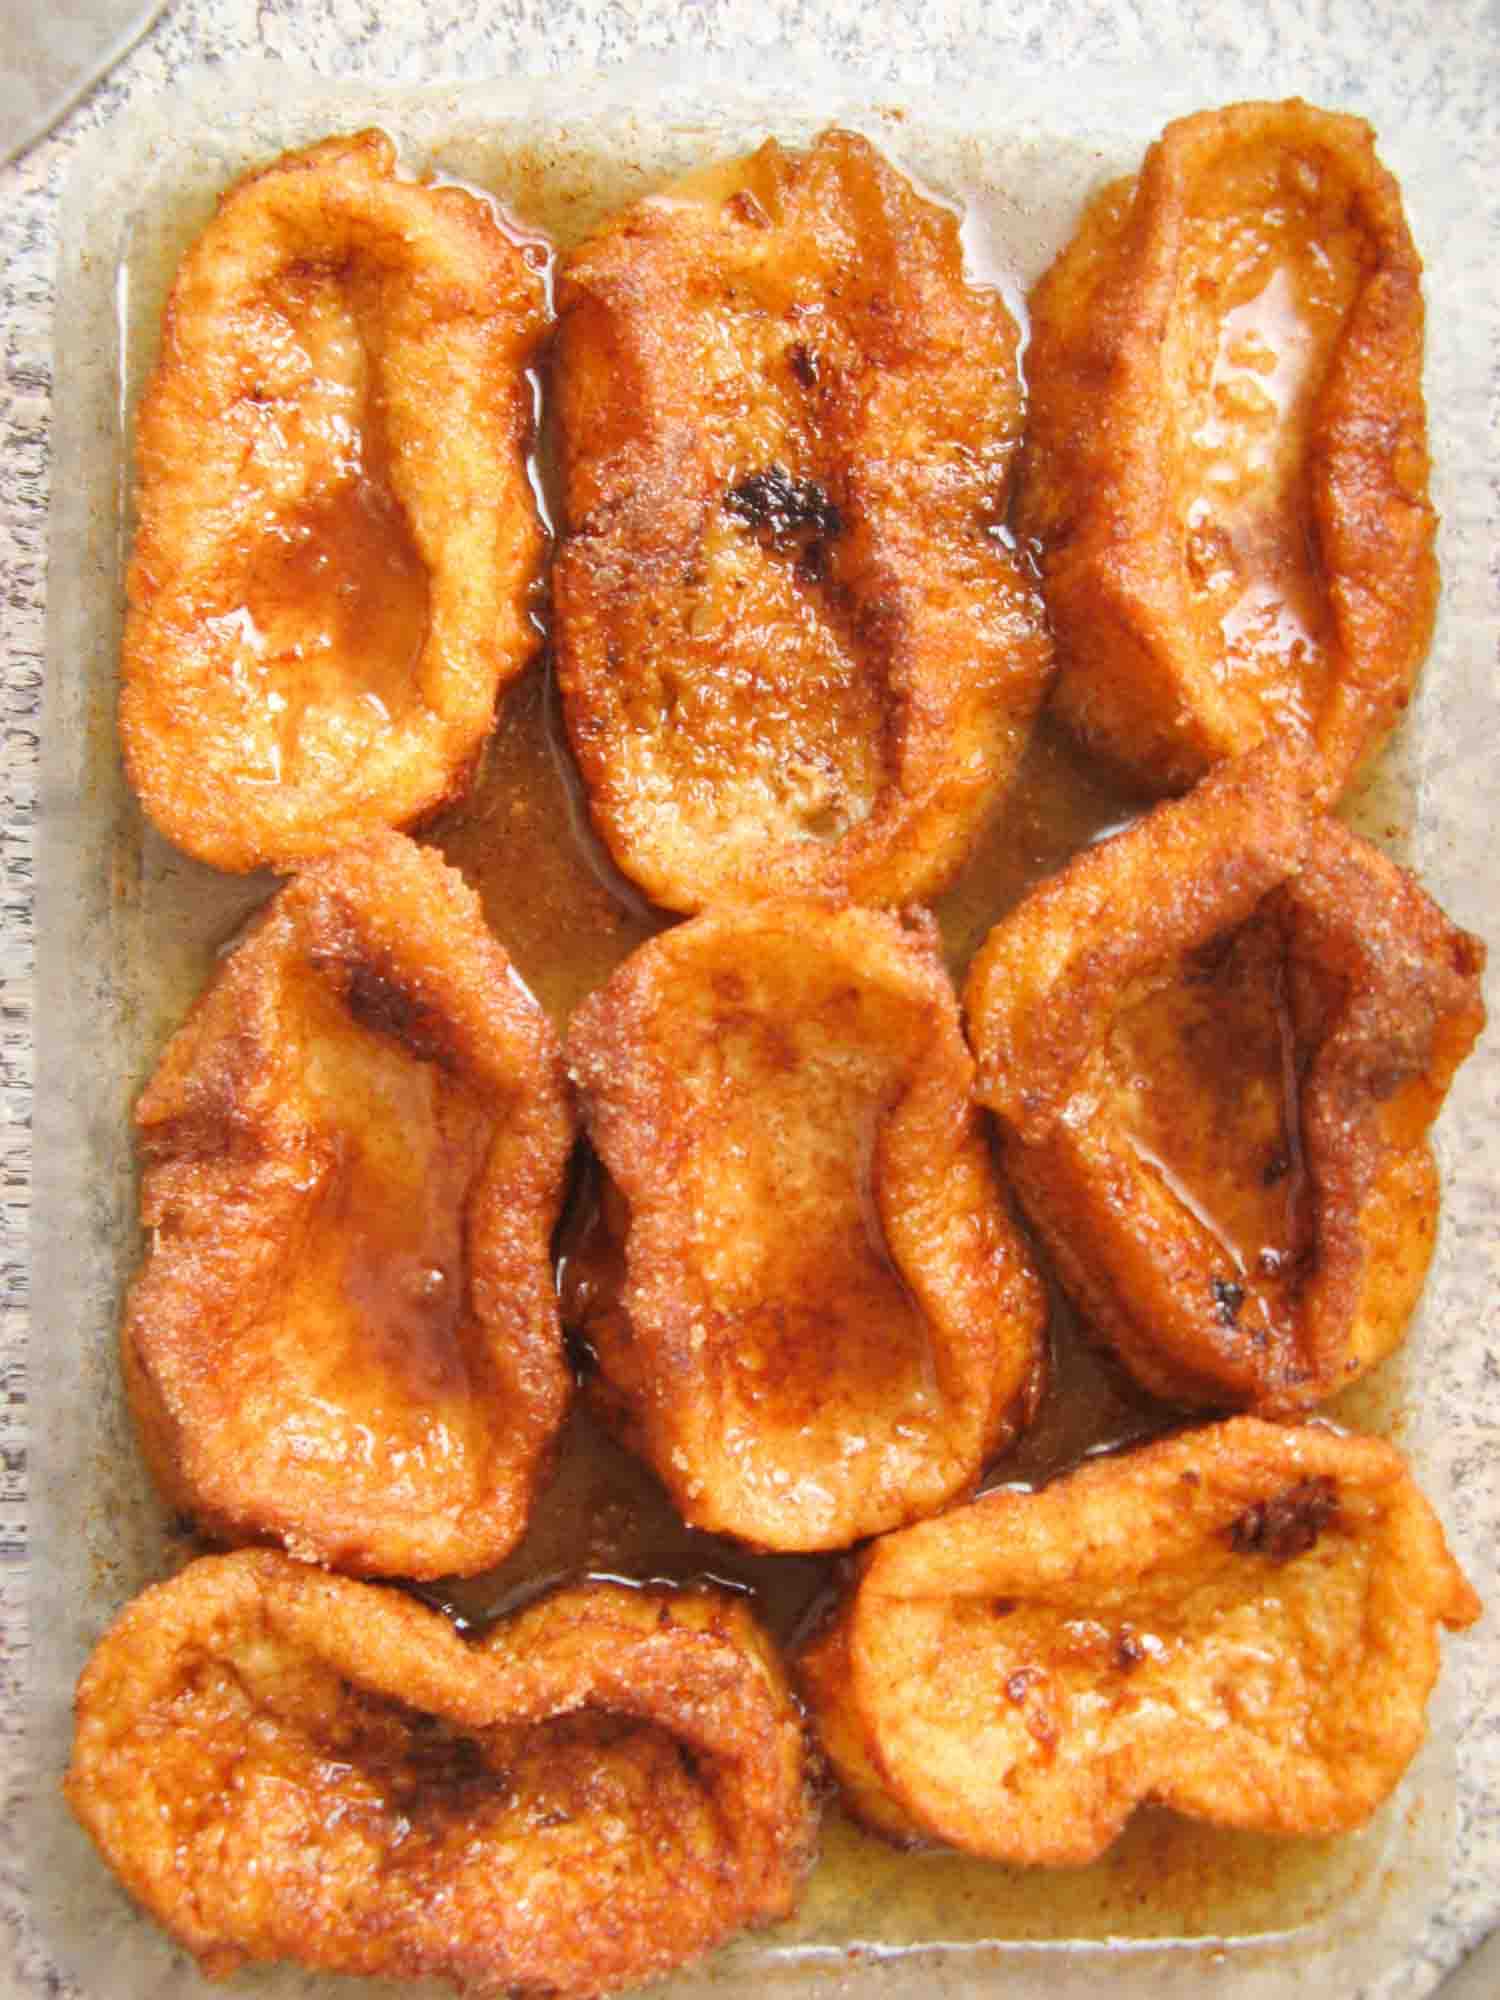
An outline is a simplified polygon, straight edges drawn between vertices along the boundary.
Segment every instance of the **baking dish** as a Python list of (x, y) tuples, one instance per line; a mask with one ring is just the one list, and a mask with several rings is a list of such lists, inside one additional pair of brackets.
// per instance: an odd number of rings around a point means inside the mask
[[(220, 945), (267, 891), (267, 880), (219, 877), (176, 854), (146, 828), (120, 774), (113, 735), (115, 668), (129, 518), (129, 415), (155, 348), (161, 303), (177, 256), (223, 186), (245, 166), (325, 133), (377, 123), (395, 135), (407, 162), (493, 189), (516, 214), (572, 238), (612, 207), (706, 158), (776, 135), (795, 144), (830, 123), (854, 124), (941, 197), (962, 205), (973, 269), (1019, 303), (1093, 186), (1130, 166), (1165, 118), (1203, 102), (1188, 85), (1086, 77), (896, 100), (793, 61), (766, 63), (764, 87), (684, 66), (436, 89), (375, 89), (265, 73), (210, 84), (98, 139), (79, 162), (65, 206), (58, 307), (55, 458), (39, 909), (41, 1096), (37, 1150), (33, 1734), (39, 1779), (31, 1838), (34, 1899), (53, 1948), (89, 1992), (124, 2000), (198, 1991), (198, 1974), (126, 1903), (64, 1811), (55, 1784), (66, 1757), (71, 1686), (87, 1650), (122, 1601), (180, 1557), (181, 1546), (148, 1490), (116, 1385), (114, 1338), (119, 1292), (137, 1253), (128, 1107)], [(1242, 1837), (1189, 1835), (1164, 1815), (1143, 1814), (1117, 1851), (1089, 1871), (1015, 1875), (944, 1854), (896, 1855), (830, 1821), (824, 1860), (792, 1925), (738, 1943), (674, 1985), (682, 1995), (730, 1988), (970, 1995), (1042, 1977), (1057, 1994), (1221, 1991), (1271, 2000), (1311, 1977), (1349, 1994), (1401, 1952), (1441, 1893), (1454, 1826), (1453, 1727), (1440, 1690), (1431, 1740), (1396, 1799), (1357, 1837), (1291, 1849)], [(1359, 826), (1413, 864), (1455, 917), (1477, 921), (1472, 871), (1483, 856), (1489, 786), (1482, 745), (1489, 712), (1483, 416), (1491, 310), (1444, 310), (1471, 297), (1484, 254), (1476, 211), (1434, 136), (1415, 119), (1380, 135), (1429, 269), (1428, 387), (1445, 587), (1437, 639), (1411, 720), (1352, 809)], [(1393, 1428), (1442, 1513), (1445, 1469), (1429, 1385), (1461, 1381), (1482, 1298), (1481, 1196), (1495, 1148), (1489, 1049), (1462, 1074), (1439, 1130), (1449, 1220), (1407, 1354), (1348, 1418)], [(343, 1986), (280, 1970), (255, 1979), (268, 1995), (343, 1992)], [(540, 1523), (532, 1563), (545, 1569), (553, 1543)]]

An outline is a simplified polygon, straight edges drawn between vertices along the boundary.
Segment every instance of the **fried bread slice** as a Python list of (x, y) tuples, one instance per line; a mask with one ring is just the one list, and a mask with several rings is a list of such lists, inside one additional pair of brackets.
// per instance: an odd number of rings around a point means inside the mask
[(1058, 708), (1085, 740), (1154, 792), (1184, 790), (1213, 764), (1294, 723), (1313, 733), (1324, 761), (1324, 801), (1341, 795), (1404, 711), (1431, 636), (1438, 587), (1422, 384), (1424, 321), (1420, 268), (1396, 182), (1378, 161), (1368, 125), (1294, 100), (1206, 111), (1168, 125), (1135, 177), (1102, 190), (1031, 298), (1029, 441), (1018, 496), (1018, 529), (1040, 545), (1045, 592), (1059, 654)]
[(128, 1296), (121, 1341), (126, 1383), (146, 1455), (163, 1494), (210, 1534), (229, 1540), (274, 1537), (296, 1553), (364, 1573), (430, 1577), (487, 1568), (519, 1540), (570, 1396), (549, 1254), (575, 1128), (556, 1036), (485, 926), (473, 891), (433, 853), (392, 832), (310, 865), (282, 889), (227, 957), (166, 1051), (135, 1112), (144, 1166), (140, 1208), (150, 1247)]
[(573, 1017), (566, 1049), (588, 1130), (609, 1178), (593, 1238), (569, 1264), (567, 1315), (594, 1357), (593, 1395), (629, 1444), (650, 1461), (689, 1523), (772, 1549), (833, 1549), (932, 1511), (976, 1482), (982, 1466), (1029, 1416), (1039, 1390), (1044, 1306), (1040, 1286), (994, 1175), (971, 1092), (972, 1066), (930, 918), (781, 900), (699, 918), (643, 945)]
[(1438, 1627), (1466, 1627), (1481, 1610), (1399, 1453), (1380, 1440), (1236, 1418), (1088, 1464), (1039, 1491), (1000, 1490), (873, 1544), (831, 1620), (800, 1656), (800, 1683), (853, 1811), (894, 1840), (934, 1839), (1009, 1863), (1079, 1866), (1104, 1851), (1138, 1804), (1153, 1801), (1218, 1824), (1282, 1835), (1323, 1835), (1359, 1826), (1391, 1791), (1424, 1737), (1426, 1703), (1439, 1669)]
[(125, 1887), (217, 1978), (250, 1961), (290, 1959), (323, 1970), (411, 1979), (438, 1975), (462, 1990), (589, 2000), (694, 1959), (735, 1931), (788, 1913), (809, 1862), (817, 1823), (804, 1732), (779, 1662), (744, 1602), (718, 1590), (640, 1590), (596, 1582), (563, 1589), (469, 1644), (438, 1614), (399, 1592), (326, 1574), (270, 1550), (201, 1559), (128, 1605), (95, 1651), (79, 1682), (68, 1800)]
[(563, 262), (555, 378), (566, 528), (554, 576), (555, 639), (567, 724), (595, 823), (618, 865), (661, 905), (688, 912), (725, 899), (815, 891), (890, 905), (935, 894), (956, 872), (1021, 753), (1051, 665), (1038, 593), (1004, 526), (1022, 413), (1016, 328), (999, 294), (966, 283), (957, 217), (919, 193), (859, 136), (831, 130), (801, 155), (769, 142), (749, 158), (708, 169), (620, 214)]
[(1000, 1118), (1006, 1172), (1076, 1304), (1147, 1389), (1175, 1401), (1285, 1415), (1324, 1399), (1371, 1367), (1403, 1337), (1436, 1241), (1439, 1188), (1427, 1131), (1483, 1023), (1481, 941), (1451, 924), (1410, 875), (1339, 823), (1316, 815), (1317, 759), (1272, 740), (1073, 861), (1035, 891), (992, 932), (970, 969), (965, 998), (984, 1100)]
[(463, 794), (494, 718), (497, 695), (537, 650), (532, 608), (544, 544), (526, 461), (533, 424), (528, 366), (547, 323), (545, 278), (534, 251), (510, 237), (485, 199), (459, 187), (427, 185), (399, 174), (390, 138), (374, 130), (288, 154), (233, 186), (181, 264), (166, 310), (161, 352), (137, 415), (138, 524), (129, 574), (119, 725), (127, 772), (150, 818), (196, 858), (232, 872), (295, 864), (387, 827), (403, 827)]

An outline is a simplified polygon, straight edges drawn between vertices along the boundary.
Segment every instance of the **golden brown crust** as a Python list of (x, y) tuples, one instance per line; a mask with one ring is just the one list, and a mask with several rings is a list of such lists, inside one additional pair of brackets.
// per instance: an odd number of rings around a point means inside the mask
[(230, 954), (167, 1049), (135, 1112), (144, 1161), (141, 1211), (152, 1245), (129, 1294), (121, 1340), (127, 1387), (149, 1462), (165, 1495), (215, 1536), (278, 1538), (297, 1553), (365, 1573), (432, 1576), (487, 1568), (518, 1541), (569, 1397), (549, 1254), (574, 1127), (557, 1038), (485, 926), (474, 894), (434, 853), (387, 833), (308, 867), (285, 887)]
[(76, 1740), (66, 1790), (73, 1809), (125, 1886), (216, 1977), (248, 1961), (291, 1959), (325, 1970), (409, 1979), (438, 1975), (463, 1990), (589, 1999), (694, 1959), (739, 1928), (788, 1913), (810, 1858), (816, 1820), (800, 1720), (768, 1643), (742, 1603), (719, 1591), (642, 1591), (595, 1583), (562, 1591), (466, 1645), (442, 1617), (399, 1593), (324, 1574), (267, 1551), (203, 1559), (126, 1607), (79, 1679)]
[(1015, 328), (998, 295), (965, 285), (956, 218), (915, 193), (863, 139), (834, 130), (800, 156), (769, 143), (749, 159), (717, 167), (626, 211), (566, 262), (560, 278), (556, 387), (568, 528), (555, 573), (558, 663), (570, 734), (597, 825), (619, 866), (664, 906), (689, 911), (731, 897), (828, 890), (883, 904), (932, 895), (955, 873), (1023, 746), (1050, 664), (1038, 598), (1003, 529), (1021, 414)]
[(167, 836), (200, 859), (237, 872), (322, 855), (382, 827), (404, 825), (462, 793), (494, 713), (496, 696), (536, 649), (529, 605), (543, 545), (525, 462), (532, 406), (523, 372), (545, 324), (544, 282), (476, 195), (399, 178), (390, 139), (368, 131), (287, 155), (232, 187), (181, 265), (166, 312), (162, 351), (138, 413), (139, 524), (129, 574), (120, 725), (127, 770), (147, 812)]
[(1028, 443), (1019, 494), (1020, 529), (1041, 543), (1045, 591), (1059, 655), (1058, 707), (1088, 742), (1154, 790), (1184, 790), (1210, 765), (1295, 720), (1312, 729), (1326, 765), (1325, 797), (1339, 795), (1403, 712), (1430, 638), (1437, 588), (1421, 376), (1423, 333), (1420, 269), (1395, 182), (1379, 163), (1364, 123), (1295, 101), (1242, 104), (1176, 121), (1147, 153), (1138, 178), (1104, 189), (1033, 296)]
[(1246, 757), (1220, 765), (1189, 794), (1072, 862), (994, 930), (971, 967), (965, 1004), (980, 1063), (980, 1096), (1002, 1119), (1005, 1169), (1075, 1302), (1145, 1387), (1172, 1400), (1287, 1414), (1325, 1398), (1380, 1360), (1401, 1339), (1424, 1279), (1436, 1234), (1438, 1186), (1427, 1135), (1454, 1073), (1483, 1025), (1481, 943), (1451, 925), (1410, 876), (1342, 826), (1308, 811), (1309, 761), (1272, 741)]
[(929, 919), (769, 899), (749, 910), (704, 916), (643, 945), (574, 1016), (567, 1046), (588, 1129), (611, 1180), (595, 1267), (581, 1289), (580, 1329), (600, 1367), (596, 1396), (632, 1446), (648, 1458), (690, 1523), (774, 1549), (836, 1548), (931, 1511), (975, 1482), (982, 1464), (1029, 1416), (1040, 1383), (1042, 1291), (996, 1184), (972, 1096), (972, 1067)]
[(1241, 1417), (1089, 1465), (1037, 1493), (1002, 1490), (875, 1544), (833, 1621), (802, 1654), (799, 1675), (829, 1754), (859, 1816), (893, 1837), (926, 1836), (1012, 1863), (1083, 1864), (1104, 1851), (1138, 1804), (1152, 1800), (1215, 1823), (1285, 1835), (1330, 1834), (1360, 1825), (1390, 1792), (1424, 1736), (1424, 1707), (1439, 1668), (1437, 1626), (1468, 1626), (1481, 1608), (1448, 1551), (1435, 1516), (1390, 1445), (1317, 1427), (1289, 1429)]
[(1373, 1365), (1401, 1338), (1424, 1279), (1437, 1225), (1437, 1181), (1426, 1132), (1484, 1019), (1479, 983), (1483, 945), (1447, 922), (1410, 876), (1335, 822), (1313, 819), (1299, 799), (1297, 765), (1272, 744), (1218, 768), (1188, 796), (1076, 861), (994, 931), (971, 969), (967, 1007), (981, 1062), (981, 1095), (1004, 1121), (1006, 1169), (1075, 1299), (1144, 1385), (1173, 1399), (1286, 1413), (1319, 1401)]

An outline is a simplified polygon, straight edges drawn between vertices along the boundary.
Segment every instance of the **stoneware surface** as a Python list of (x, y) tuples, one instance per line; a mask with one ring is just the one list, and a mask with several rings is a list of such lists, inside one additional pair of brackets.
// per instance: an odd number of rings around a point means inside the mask
[(36, 0), (0, 0), (0, 161), (7, 160), (44, 131), (122, 57), (160, 10), (164, 0), (72, 0), (60, 7), (36, 5)]
[[(1236, 10), (1152, 0), (1018, 0), (1003, 10), (940, 0), (912, 9), (883, 0), (557, 0), (498, 0), (486, 9), (437, 0), (172, 0), (148, 37), (49, 137), (0, 173), (0, 707), (6, 747), (0, 777), (0, 1142), (3, 1146), (0, 1457), (0, 1995), (76, 1994), (81, 1990), (55, 1967), (30, 1917), (21, 1807), (32, 1779), (20, 1735), (30, 1622), (50, 1618), (45, 1590), (28, 1600), (25, 1370), (70, 1369), (69, 1356), (28, 1355), (26, 1249), (30, 1162), (32, 864), (42, 699), (48, 507), (69, 469), (51, 458), (53, 315), (64, 194), (79, 147), (110, 123), (147, 115), (154, 97), (257, 62), (285, 63), (289, 76), (411, 81), (570, 72), (662, 52), (681, 69), (705, 58), (751, 77), (827, 62), (878, 91), (945, 91), (969, 118), (1061, 68), (1189, 85), (1199, 102), (1293, 93), (1365, 113), (1378, 125), (1422, 129), (1465, 186), (1478, 244), (1464, 295), (1433, 309), (1463, 308), (1493, 329), (1500, 206), (1493, 79), (1500, 50), (1500, 8), (1465, 0), (1402, 7), (1391, 0), (1251, 0)], [(1500, 1294), (1491, 1162), (1500, 1116), (1500, 1068), (1491, 1036), (1467, 1083), (1468, 1133), (1485, 1156), (1444, 1224), (1453, 1258), (1456, 1338), (1424, 1391), (1433, 1450), (1426, 1461), (1458, 1554), (1486, 1599), (1500, 1604), (1495, 1544), (1500, 1511)], [(1456, 1857), (1439, 1905), (1358, 2000), (1423, 2000), (1500, 1920), (1500, 1660), (1493, 1613), (1470, 1639), (1447, 1648), (1448, 1705), (1458, 1724)], [(1490, 594), (1468, 626), (1476, 685), (1494, 672), (1497, 496), (1493, 486), (1444, 499), (1451, 528), (1466, 538), (1473, 575), (1490, 577)], [(1483, 846), (1421, 857), (1452, 914), (1500, 942), (1493, 867)], [(1492, 796), (1484, 709), (1470, 727), (1471, 751), (1417, 776), (1429, 794)], [(1493, 465), (1494, 394), (1473, 409), (1474, 463)], [(957, 1994), (991, 1989), (957, 1964), (924, 1990)], [(54, 1217), (48, 1247), (67, 1242)]]

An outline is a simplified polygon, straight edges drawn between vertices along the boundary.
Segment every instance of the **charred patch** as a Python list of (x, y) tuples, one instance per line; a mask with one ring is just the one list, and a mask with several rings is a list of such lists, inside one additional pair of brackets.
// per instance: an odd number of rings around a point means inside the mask
[(818, 383), (820, 371), (817, 355), (804, 343), (796, 341), (787, 350), (788, 363), (795, 378), (804, 389), (811, 389)]
[(727, 491), (724, 509), (747, 524), (765, 544), (779, 550), (798, 550), (805, 561), (809, 547), (836, 539), (844, 530), (843, 516), (822, 485), (813, 480), (795, 478), (775, 462), (763, 471), (751, 475)]
[(1216, 1277), (1210, 1282), (1216, 1315), (1221, 1325), (1231, 1328), (1235, 1326), (1245, 1298), (1245, 1288), (1234, 1282)]
[(814, 539), (809, 541), (799, 554), (796, 565), (796, 573), (799, 580), (808, 584), (820, 583), (824, 579), (826, 572), (826, 545), (822, 540)]
[(1230, 1546), (1236, 1554), (1264, 1556), (1281, 1564), (1311, 1550), (1326, 1527), (1337, 1518), (1339, 1507), (1337, 1489), (1333, 1480), (1325, 1475), (1304, 1480), (1276, 1496), (1253, 1503), (1232, 1521), (1227, 1532)]

